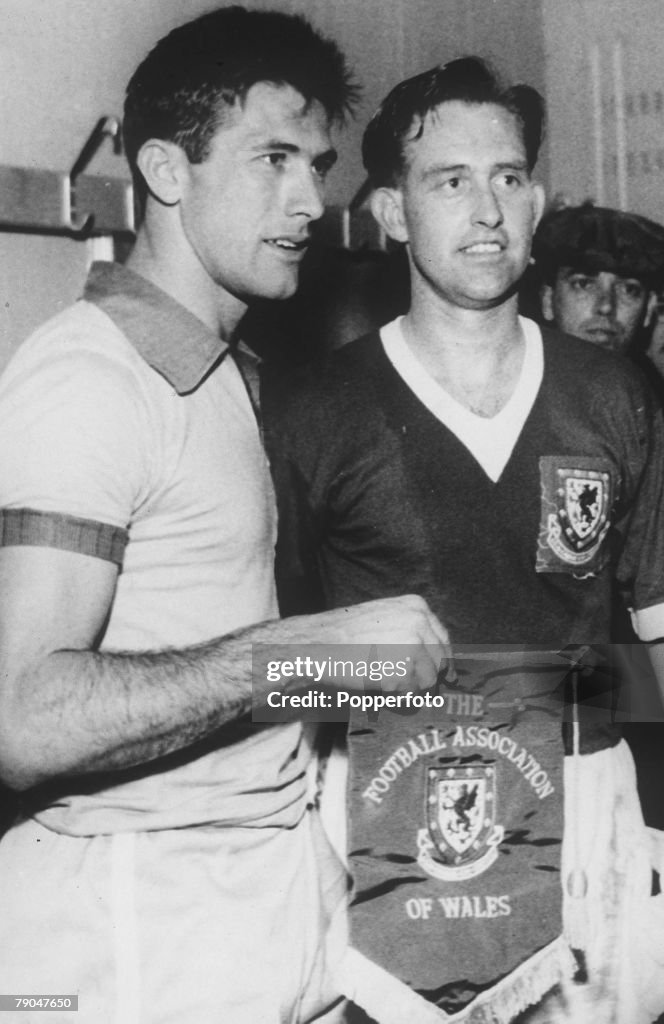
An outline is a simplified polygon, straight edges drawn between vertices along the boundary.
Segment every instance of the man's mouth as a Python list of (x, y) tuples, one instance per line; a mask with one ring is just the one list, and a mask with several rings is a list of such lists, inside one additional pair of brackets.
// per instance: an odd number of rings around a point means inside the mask
[(608, 338), (617, 336), (619, 332), (617, 327), (615, 325), (592, 322), (582, 325), (586, 333), (596, 336), (606, 337)]
[(583, 337), (588, 341), (613, 348), (622, 346), (622, 339), (618, 330), (608, 327), (594, 325), (582, 327), (579, 332), (579, 336)]
[(270, 245), (286, 252), (297, 253), (304, 252), (309, 244), (309, 237), (292, 238), (285, 236), (277, 236), (279, 237), (265, 239), (266, 243)]
[(496, 241), (484, 242), (477, 242), (467, 246), (463, 247), (462, 251), (467, 254), (474, 255), (497, 254), (503, 251), (503, 245)]

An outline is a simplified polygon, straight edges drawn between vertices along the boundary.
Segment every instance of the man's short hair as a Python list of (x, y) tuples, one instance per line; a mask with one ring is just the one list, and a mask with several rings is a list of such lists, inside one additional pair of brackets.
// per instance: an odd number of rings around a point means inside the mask
[(359, 96), (344, 57), (334, 42), (321, 36), (302, 17), (271, 11), (250, 11), (238, 5), (214, 10), (171, 31), (159, 41), (135, 71), (126, 91), (123, 129), (126, 153), (140, 201), (145, 201), (146, 185), (136, 166), (137, 153), (148, 138), (158, 138), (178, 143), (192, 163), (201, 163), (208, 156), (212, 138), (222, 122), (227, 108), (244, 100), (250, 88), (260, 82), (292, 86), (309, 102), (316, 100), (322, 104), (331, 122), (342, 122)]
[(578, 272), (593, 275), (606, 271), (625, 278), (636, 278), (649, 290), (661, 290), (664, 285), (664, 227), (642, 216), (586, 203), (579, 206), (550, 211), (542, 218), (533, 242), (533, 256), (538, 274), (544, 283), (554, 286), (559, 268), (568, 267)]
[(535, 166), (544, 130), (544, 101), (536, 89), (526, 85), (504, 86), (493, 69), (482, 58), (465, 57), (431, 69), (399, 84), (390, 92), (371, 120), (364, 134), (362, 149), (363, 161), (373, 187), (397, 186), (405, 168), (405, 144), (421, 137), (426, 116), (442, 103), (458, 100), (473, 105), (494, 104), (502, 107), (515, 116), (521, 128), (529, 169)]

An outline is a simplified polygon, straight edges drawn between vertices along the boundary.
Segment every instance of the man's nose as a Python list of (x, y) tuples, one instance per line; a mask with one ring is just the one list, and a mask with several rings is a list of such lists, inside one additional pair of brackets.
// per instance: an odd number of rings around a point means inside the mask
[(477, 186), (476, 191), (473, 218), (474, 223), (480, 224), (489, 228), (497, 228), (503, 221), (503, 216), (501, 207), (493, 190), (489, 184), (485, 186)]
[(320, 176), (311, 168), (302, 168), (295, 173), (291, 182), (287, 208), (289, 214), (305, 216), (309, 220), (317, 220), (322, 216), (325, 207), (324, 200), (324, 183)]
[(596, 289), (595, 302), (597, 312), (610, 317), (614, 314), (616, 306), (616, 290), (614, 281), (604, 279), (600, 276), (597, 281)]

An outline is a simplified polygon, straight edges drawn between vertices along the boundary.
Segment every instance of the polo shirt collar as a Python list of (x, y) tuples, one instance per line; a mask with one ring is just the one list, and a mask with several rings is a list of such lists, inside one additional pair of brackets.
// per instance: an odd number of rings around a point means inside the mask
[(192, 313), (156, 285), (120, 264), (105, 262), (94, 262), (86, 282), (83, 298), (95, 304), (109, 316), (128, 339), (146, 362), (172, 385), (178, 394), (185, 394), (196, 389), (214, 366), (228, 350), (229, 346)]

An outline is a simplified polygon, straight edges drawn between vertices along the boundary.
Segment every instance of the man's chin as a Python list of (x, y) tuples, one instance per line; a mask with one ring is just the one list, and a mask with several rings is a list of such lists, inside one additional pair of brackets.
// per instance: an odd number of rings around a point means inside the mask
[(254, 302), (271, 301), (284, 301), (294, 296), (297, 291), (299, 283), (299, 274), (291, 278), (276, 280), (265, 278), (255, 284), (253, 288), (242, 296), (243, 301), (249, 306)]
[(483, 290), (479, 289), (474, 293), (470, 291), (459, 304), (469, 309), (482, 310), (490, 310), (501, 306), (510, 299), (515, 296), (518, 290), (518, 282), (511, 282), (510, 284), (499, 288)]
[(466, 300), (465, 304), (468, 308), (483, 309), (490, 309), (498, 307), (517, 294), (520, 282), (520, 275), (515, 272), (511, 273), (496, 274), (493, 279), (486, 275), (475, 282), (470, 277), (466, 283)]

